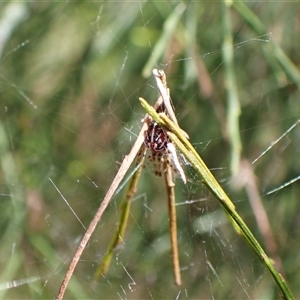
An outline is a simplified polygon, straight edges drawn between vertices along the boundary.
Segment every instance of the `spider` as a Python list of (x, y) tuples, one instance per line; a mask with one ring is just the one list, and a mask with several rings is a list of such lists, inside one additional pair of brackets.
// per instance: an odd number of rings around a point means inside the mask
[(145, 133), (145, 140), (144, 142), (148, 149), (150, 149), (153, 154), (161, 153), (167, 150), (167, 145), (170, 141), (166, 133), (163, 128), (156, 123), (152, 122)]
[(170, 164), (172, 168), (175, 173), (179, 173), (183, 182), (186, 183), (186, 178), (183, 170), (179, 162), (175, 148), (164, 129), (159, 125), (155, 122), (151, 122), (148, 127), (147, 131), (145, 131), (145, 138), (144, 143), (147, 148), (151, 151), (150, 161), (154, 162), (154, 167), (155, 175), (162, 176), (163, 166), (162, 162), (165, 161)]
[[(151, 124), (150, 122), (148, 129), (145, 133), (145, 138), (144, 143), (147, 148), (150, 149), (151, 153), (150, 160), (154, 163), (154, 167), (155, 175), (160, 176), (162, 175), (161, 168), (161, 163), (164, 158), (164, 156), (167, 156), (168, 150), (167, 146), (170, 141), (166, 133), (161, 126), (154, 122), (152, 122)], [(155, 163), (157, 162), (158, 164)]]

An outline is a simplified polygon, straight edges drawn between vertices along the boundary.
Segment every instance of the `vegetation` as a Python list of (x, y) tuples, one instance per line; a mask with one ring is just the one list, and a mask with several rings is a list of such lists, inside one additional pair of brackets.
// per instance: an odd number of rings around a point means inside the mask
[[(270, 2), (174, 2), (94, 2), (1, 2), (0, 7), (0, 209), (0, 269), (0, 299), (52, 299), (56, 295), (76, 248), (108, 189), (122, 161), (133, 145), (145, 112), (138, 99), (142, 97), (152, 104), (157, 100), (157, 90), (151, 72), (154, 67), (162, 68), (166, 73), (179, 124), (189, 135), (190, 141), (234, 203), (238, 212), (286, 280), (295, 298), (299, 298), (299, 202), (298, 198), (299, 152), (300, 73), (299, 64), (300, 7), (298, 3)], [(109, 245), (119, 218), (119, 205), (126, 188), (118, 192), (105, 212), (79, 262), (66, 293), (66, 298), (114, 298), (160, 298), (268, 299), (279, 298), (279, 290), (270, 274), (241, 236), (235, 232), (220, 205), (211, 194), (191, 166), (185, 166), (188, 182), (185, 186), (178, 177), (176, 181), (177, 218), (182, 287), (173, 284), (165, 187), (161, 179), (153, 175), (151, 164), (141, 174), (137, 193), (132, 204), (124, 244), (116, 250), (108, 274), (97, 282), (93, 281), (94, 274)], [(274, 189), (292, 180), (296, 181), (272, 193)]]

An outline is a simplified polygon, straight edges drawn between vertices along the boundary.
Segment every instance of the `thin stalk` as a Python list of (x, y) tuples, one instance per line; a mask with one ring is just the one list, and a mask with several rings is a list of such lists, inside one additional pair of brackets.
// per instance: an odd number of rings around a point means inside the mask
[(241, 153), (242, 147), (241, 141), (239, 133), (239, 117), (241, 112), (236, 79), (234, 67), (234, 52), (230, 11), (231, 2), (224, 0), (222, 17), (223, 15), (223, 32), (224, 38), (222, 50), (223, 59), (224, 59), (225, 76), (226, 80), (225, 81), (227, 93), (227, 129), (230, 143), (231, 147), (231, 158), (230, 169), (232, 175), (236, 175), (239, 170), (240, 166)]
[(172, 261), (174, 277), (174, 281), (177, 286), (181, 286), (181, 279), (179, 259), (178, 245), (177, 232), (176, 210), (175, 203), (175, 194), (174, 187), (175, 185), (172, 178), (172, 170), (170, 165), (164, 160), (164, 177), (167, 191), (168, 209), (169, 218), (170, 236), (171, 245)]
[[(7, 226), (2, 226), (1, 231), (1, 243), (4, 245), (2, 249), (5, 253), (10, 253), (13, 248), (18, 249), (21, 247), (22, 237), (20, 228), (25, 227), (25, 219), (27, 211), (25, 207), (25, 203), (22, 189), (20, 188), (22, 185), (19, 180), (19, 174), (17, 164), (11, 151), (9, 141), (3, 124), (0, 120), (0, 172), (2, 180), (2, 184), (5, 182), (9, 190), (10, 201), (7, 202), (6, 207), (7, 214), (4, 210), (5, 220), (2, 216), (2, 223), (7, 224)], [(2, 283), (9, 279), (17, 276), (21, 266), (22, 266), (22, 259), (17, 259), (20, 257), (18, 252), (16, 252), (13, 259), (8, 259), (6, 264), (2, 265), (0, 278)], [(4, 299), (7, 292), (7, 290), (2, 290), (0, 293), (0, 298)]]
[(133, 196), (136, 194), (138, 184), (143, 167), (144, 157), (145, 159), (146, 146), (142, 145), (140, 153), (137, 160), (136, 165), (139, 166), (138, 168), (131, 178), (126, 194), (121, 203), (120, 208), (120, 213), (121, 211), (118, 228), (110, 242), (107, 252), (104, 257), (97, 269), (94, 275), (94, 280), (98, 280), (101, 275), (105, 275), (108, 272), (114, 252), (118, 245), (122, 243), (124, 239), (125, 233), (127, 226), (129, 214)]
[(142, 71), (142, 75), (146, 78), (150, 76), (152, 70), (156, 65), (159, 59), (165, 52), (171, 39), (174, 34), (177, 27), (180, 21), (181, 16), (185, 10), (186, 8), (185, 4), (184, 3), (180, 3), (172, 12), (166, 20), (163, 26), (162, 34), (156, 43), (154, 47), (150, 57), (144, 67)]

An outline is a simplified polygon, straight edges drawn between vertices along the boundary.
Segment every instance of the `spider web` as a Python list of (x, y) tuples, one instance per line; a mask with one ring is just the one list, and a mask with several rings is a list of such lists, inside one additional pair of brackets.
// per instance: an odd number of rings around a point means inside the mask
[[(242, 146), (239, 172), (231, 176), (232, 151), (227, 125), (228, 109), (226, 87), (227, 81), (223, 23), (225, 13), (221, 3), (190, 2), (183, 6), (178, 3), (134, 2), (72, 2), (57, 3), (45, 2), (1, 2), (0, 7), (0, 67), (1, 116), (0, 120), (1, 188), (1, 262), (0, 299), (38, 298), (43, 299), (55, 297), (74, 252), (125, 156), (133, 144), (140, 129), (144, 114), (137, 97), (143, 97), (153, 105), (158, 95), (154, 80), (149, 73), (155, 66), (165, 71), (179, 125), (189, 134), (190, 140), (234, 203), (238, 211), (286, 279), (296, 298), (300, 296), (298, 271), (299, 253), (298, 181), (299, 177), (299, 75), (296, 67), (299, 63), (297, 39), (299, 35), (299, 9), (295, 3), (265, 3), (247, 4), (254, 16), (263, 21), (266, 32), (257, 32), (238, 6), (231, 8), (234, 67), (241, 110), (238, 132)], [(130, 171), (105, 213), (82, 256), (67, 290), (66, 298), (129, 299), (251, 299), (278, 298), (278, 290), (271, 276), (241, 236), (236, 233), (220, 206), (191, 167), (185, 164), (187, 184), (176, 178), (177, 219), (182, 286), (178, 287), (173, 284), (165, 187), (163, 181), (154, 175), (151, 165), (144, 169), (131, 207), (130, 218), (124, 241), (116, 250), (108, 274), (97, 282), (93, 282), (94, 272), (106, 252), (120, 216), (120, 201), (126, 190), (125, 183), (130, 177)], [(278, 44), (290, 60), (279, 62), (271, 43)]]

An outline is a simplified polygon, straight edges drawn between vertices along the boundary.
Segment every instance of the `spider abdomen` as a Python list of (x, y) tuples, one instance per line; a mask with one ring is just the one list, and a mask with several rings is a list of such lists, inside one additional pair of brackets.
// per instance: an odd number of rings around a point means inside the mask
[(148, 129), (145, 134), (145, 143), (146, 147), (150, 149), (152, 153), (161, 152), (167, 151), (167, 144), (169, 143), (169, 139), (167, 134), (166, 133), (163, 128), (156, 123), (152, 122), (154, 123), (150, 123)]

